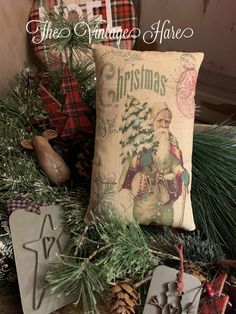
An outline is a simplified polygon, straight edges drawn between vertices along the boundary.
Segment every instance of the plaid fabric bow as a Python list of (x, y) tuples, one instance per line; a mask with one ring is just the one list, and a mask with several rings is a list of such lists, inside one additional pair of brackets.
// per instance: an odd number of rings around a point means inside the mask
[(61, 92), (66, 95), (66, 98), (64, 107), (49, 93), (45, 87), (41, 83), (39, 90), (41, 97), (43, 101), (43, 106), (47, 111), (49, 115), (49, 127), (54, 128), (57, 132), (59, 137), (63, 139), (71, 139), (80, 131), (88, 133), (93, 133), (93, 128), (92, 124), (86, 115), (88, 108), (82, 99), (80, 91), (81, 89), (79, 84), (74, 78), (73, 74), (67, 69), (65, 69), (62, 83), (61, 88)]
[(6, 207), (8, 214), (10, 214), (15, 211), (19, 209), (23, 209), (30, 212), (38, 214), (40, 214), (40, 207), (48, 205), (48, 203), (44, 201), (34, 201), (27, 198), (21, 195), (18, 195), (13, 197), (6, 202)]

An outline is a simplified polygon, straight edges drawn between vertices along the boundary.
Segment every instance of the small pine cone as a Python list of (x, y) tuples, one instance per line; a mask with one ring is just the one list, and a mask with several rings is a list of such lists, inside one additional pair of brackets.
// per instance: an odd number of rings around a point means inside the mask
[(201, 282), (205, 282), (206, 280), (206, 274), (205, 274), (200, 266), (190, 261), (185, 264), (185, 272), (198, 278)]
[(88, 179), (92, 178), (91, 177), (91, 173), (93, 156), (94, 144), (93, 140), (89, 139), (88, 140), (88, 141), (83, 144), (82, 150), (77, 156), (77, 160), (76, 167), (78, 174)]
[(127, 282), (119, 282), (121, 283), (116, 283), (112, 288), (112, 292), (113, 296), (112, 297), (110, 309), (112, 314), (135, 314), (135, 308), (138, 303), (139, 298), (139, 294), (131, 284)]

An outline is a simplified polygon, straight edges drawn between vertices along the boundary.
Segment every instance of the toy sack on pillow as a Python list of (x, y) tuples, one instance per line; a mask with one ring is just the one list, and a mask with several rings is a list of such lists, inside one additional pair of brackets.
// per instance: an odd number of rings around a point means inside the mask
[(93, 167), (90, 204), (86, 218), (87, 223), (91, 219), (91, 215), (103, 216), (112, 211), (116, 211), (129, 220), (135, 220), (141, 224), (171, 225), (189, 230), (195, 229), (190, 196), (191, 184), (191, 163), (195, 106), (194, 96), (199, 68), (203, 59), (203, 53), (163, 52), (142, 52), (122, 50), (94, 44), (93, 49), (96, 64), (97, 82), (97, 118), (95, 148)]

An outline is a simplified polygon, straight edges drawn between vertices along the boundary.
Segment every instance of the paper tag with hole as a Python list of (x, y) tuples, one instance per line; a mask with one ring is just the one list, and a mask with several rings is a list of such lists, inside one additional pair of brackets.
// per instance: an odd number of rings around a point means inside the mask
[(201, 281), (194, 276), (184, 273), (184, 294), (180, 296), (177, 292), (177, 275), (179, 271), (166, 266), (158, 266), (155, 270), (150, 285), (149, 290), (144, 309), (143, 314), (197, 314), (198, 309), (200, 300), (201, 290)]
[(45, 277), (47, 273), (55, 263), (63, 263), (59, 256), (64, 250), (70, 237), (63, 231), (62, 213), (60, 207), (56, 206), (40, 207), (41, 214), (39, 215), (23, 210), (18, 210), (12, 213), (10, 217), (10, 227), (12, 236), (14, 253), (22, 305), (24, 314), (48, 314), (76, 300), (76, 295), (62, 296), (50, 295), (45, 287)]

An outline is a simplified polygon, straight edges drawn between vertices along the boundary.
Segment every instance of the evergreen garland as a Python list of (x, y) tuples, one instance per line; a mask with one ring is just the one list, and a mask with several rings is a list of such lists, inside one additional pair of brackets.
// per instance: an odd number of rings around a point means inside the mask
[[(176, 234), (168, 227), (162, 228), (155, 227), (156, 230), (155, 235), (146, 228), (144, 230), (135, 222), (127, 224), (125, 220), (113, 214), (105, 221), (95, 218), (94, 223), (84, 237), (83, 245), (83, 249), (77, 256), (62, 256), (63, 263), (47, 274), (47, 279), (49, 288), (51, 293), (64, 294), (77, 291), (78, 297), (78, 302), (82, 299), (84, 303), (83, 295), (86, 295), (87, 302), (91, 305), (95, 313), (97, 313), (93, 306), (97, 293), (108, 299), (108, 288), (118, 280), (126, 279), (134, 283), (146, 282), (145, 278), (149, 279), (156, 266), (170, 262), (175, 262), (175, 267), (179, 268), (179, 257), (177, 252), (173, 248), (174, 244), (179, 243), (183, 243), (185, 250), (185, 262), (191, 261), (209, 271), (214, 263), (224, 257), (221, 249), (219, 246), (201, 238), (199, 232), (194, 232), (186, 234), (182, 233)], [(94, 269), (97, 271), (96, 279), (92, 278)], [(93, 285), (93, 280), (97, 280), (97, 286)], [(84, 276), (86, 276), (87, 281), (84, 281)], [(135, 285), (141, 288), (141, 284)]]

